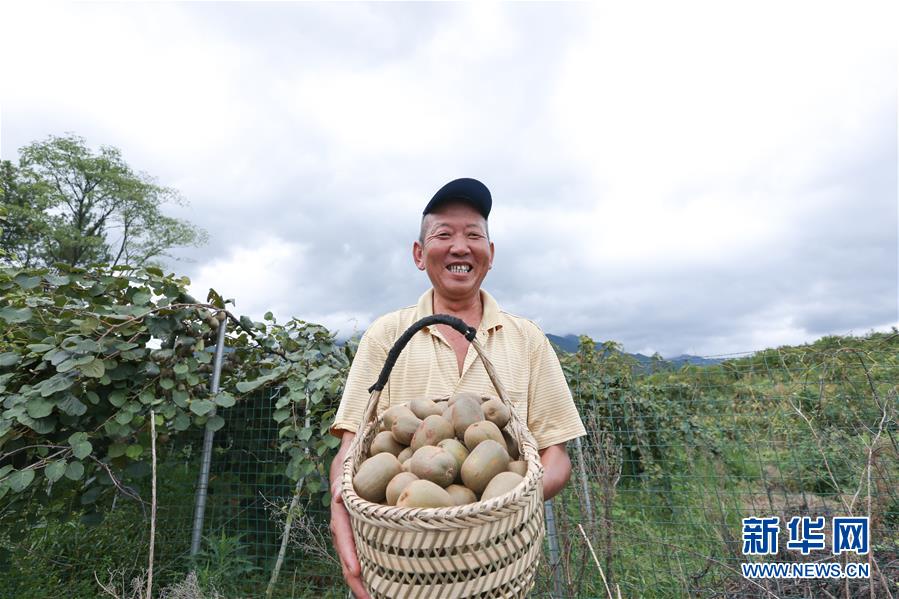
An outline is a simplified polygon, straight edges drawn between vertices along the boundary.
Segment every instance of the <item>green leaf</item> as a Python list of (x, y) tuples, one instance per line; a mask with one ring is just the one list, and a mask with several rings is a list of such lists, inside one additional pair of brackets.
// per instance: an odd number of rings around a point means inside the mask
[(121, 407), (126, 402), (127, 396), (125, 390), (118, 389), (111, 392), (108, 397), (108, 400), (110, 404), (116, 407)]
[(89, 455), (92, 451), (92, 445), (89, 441), (84, 441), (74, 446), (73, 451), (73, 455), (79, 460), (83, 459)]
[(334, 369), (329, 366), (325, 365), (321, 365), (316, 368), (307, 375), (308, 380), (313, 381), (323, 377), (329, 375), (336, 373)]
[(120, 457), (125, 454), (126, 449), (126, 445), (122, 443), (114, 443), (109, 446), (107, 454), (107, 458), (115, 458)]
[(45, 344), (30, 344), (27, 346), (32, 352), (39, 353), (45, 353), (55, 348), (55, 345)]
[(32, 289), (36, 287), (40, 284), (41, 280), (40, 276), (29, 276), (22, 274), (18, 274), (14, 279), (15, 283), (24, 289)]
[(86, 317), (79, 326), (79, 330), (83, 335), (88, 335), (95, 331), (100, 326), (100, 322), (97, 318), (93, 317)]
[(22, 491), (28, 487), (35, 477), (35, 471), (30, 469), (28, 470), (21, 470), (14, 472), (9, 476), (8, 481), (11, 490), (17, 493)]
[(173, 369), (175, 373), (181, 375), (181, 374), (185, 374), (189, 371), (189, 367), (187, 364), (183, 363), (179, 363), (175, 365)]
[(87, 432), (77, 432), (72, 434), (68, 438), (68, 442), (70, 446), (74, 448), (78, 444), (89, 440)]
[(133, 444), (128, 446), (125, 452), (127, 457), (131, 459), (136, 459), (143, 455), (144, 450), (143, 446), (137, 444)]
[(119, 412), (115, 416), (115, 421), (122, 425), (126, 425), (130, 423), (133, 418), (133, 413), (124, 410)]
[(135, 293), (132, 299), (132, 302), (137, 305), (145, 305), (149, 302), (151, 298), (151, 294), (146, 291), (140, 291)]
[(208, 419), (206, 424), (206, 428), (214, 432), (220, 430), (224, 426), (225, 422), (224, 418), (218, 415), (213, 415)]
[(217, 394), (214, 399), (215, 403), (219, 406), (224, 408), (228, 408), (234, 406), (236, 402), (234, 396), (227, 392), (223, 391)]
[(188, 408), (188, 400), (189, 396), (187, 392), (175, 389), (172, 393), (172, 398), (174, 403), (179, 407), (184, 408)]
[(74, 383), (74, 379), (68, 377), (62, 374), (56, 374), (41, 383), (40, 388), (41, 389), (40, 393), (42, 397), (46, 397), (69, 388)]
[(90, 362), (80, 367), (81, 372), (86, 376), (94, 378), (101, 378), (105, 372), (105, 366), (103, 360), (95, 358)]
[(186, 414), (182, 413), (177, 415), (172, 424), (173, 428), (177, 431), (182, 431), (187, 430), (190, 426), (191, 422), (189, 417)]
[(289, 408), (282, 408), (274, 412), (272, 417), (275, 421), (279, 423), (284, 421), (289, 417), (291, 412)]
[(0, 310), (0, 319), (5, 320), (7, 323), (12, 324), (20, 323), (28, 321), (32, 315), (31, 309), (26, 307), (18, 309), (10, 307), (6, 307)]
[(66, 478), (73, 480), (79, 480), (83, 476), (85, 468), (83, 464), (79, 461), (73, 461), (68, 464), (65, 473)]
[(215, 406), (213, 402), (206, 400), (193, 400), (190, 405), (190, 410), (194, 413), (199, 416), (203, 416), (207, 414), (213, 410)]
[(57, 460), (49, 463), (44, 470), (45, 475), (50, 482), (55, 482), (61, 478), (64, 474), (66, 469), (66, 460)]
[(307, 427), (302, 429), (298, 432), (297, 437), (302, 441), (308, 441), (312, 436), (313, 430), (309, 427)]
[(172, 379), (168, 378), (162, 378), (159, 383), (161, 388), (165, 390), (170, 390), (175, 387), (175, 383)]
[(79, 416), (84, 415), (87, 411), (87, 406), (79, 400), (76, 396), (69, 394), (63, 402), (59, 404), (59, 408), (62, 412), (71, 416)]
[(4, 367), (11, 366), (17, 364), (21, 360), (20, 355), (14, 352), (6, 352), (4, 353), (0, 353), (0, 367)]
[(29, 416), (36, 419), (45, 417), (51, 414), (55, 404), (52, 402), (42, 398), (33, 398), (28, 400), (26, 406), (26, 410)]

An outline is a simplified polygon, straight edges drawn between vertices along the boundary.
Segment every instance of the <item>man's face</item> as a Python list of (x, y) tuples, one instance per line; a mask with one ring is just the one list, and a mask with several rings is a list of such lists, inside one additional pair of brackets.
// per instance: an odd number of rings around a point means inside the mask
[(448, 300), (461, 300), (470, 298), (477, 293), (492, 264), (494, 253), (494, 244), (488, 240), (485, 218), (467, 203), (448, 203), (425, 217), (423, 245), (416, 241), (413, 247), (413, 256), (416, 266), (427, 273), (436, 293)]

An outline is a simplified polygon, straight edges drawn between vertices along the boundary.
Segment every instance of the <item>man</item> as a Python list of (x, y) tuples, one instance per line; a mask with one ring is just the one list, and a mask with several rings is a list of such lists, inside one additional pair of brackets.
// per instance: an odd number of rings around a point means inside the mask
[[(409, 326), (424, 316), (437, 313), (454, 315), (477, 330), (477, 338), (486, 351), (520, 418), (527, 423), (537, 442), (544, 470), (544, 498), (549, 499), (561, 490), (569, 479), (571, 466), (564, 443), (585, 434), (557, 358), (543, 332), (532, 322), (501, 311), (493, 298), (480, 286), (493, 264), (494, 244), (490, 241), (487, 220), (493, 202), (489, 190), (475, 179), (457, 179), (442, 187), (424, 208), (419, 239), (413, 245), (413, 260), (417, 267), (427, 273), (433, 287), (420, 298), (417, 305), (382, 316), (371, 325), (361, 340), (331, 432), (343, 440), (331, 467), (331, 532), (345, 578), (353, 593), (361, 599), (366, 597), (347, 511), (340, 497), (342, 465), (369, 398), (368, 388), (375, 382), (393, 343)], [(398, 359), (379, 401), (378, 412), (416, 398), (439, 398), (463, 391), (497, 395), (473, 348), (461, 334), (446, 325), (424, 328), (412, 338)]]

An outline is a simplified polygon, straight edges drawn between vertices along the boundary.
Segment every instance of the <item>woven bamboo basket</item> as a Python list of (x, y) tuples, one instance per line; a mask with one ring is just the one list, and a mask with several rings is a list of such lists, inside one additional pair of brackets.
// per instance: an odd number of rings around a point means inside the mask
[[(389, 353), (377, 383), (369, 389), (371, 395), (358, 431), (344, 463), (342, 496), (350, 517), (363, 580), (370, 595), (375, 599), (402, 599), (507, 598), (525, 597), (534, 584), (545, 532), (542, 483), (543, 471), (534, 438), (518, 416), (483, 349), (475, 339), (475, 330), (456, 317), (435, 314), (418, 321), (401, 336)], [(377, 417), (378, 400), (397, 358), (411, 337), (423, 327), (439, 323), (450, 325), (464, 335), (473, 345), (502, 401), (511, 409), (512, 417), (505, 429), (518, 444), (522, 459), (529, 465), (524, 481), (509, 493), (486, 501), (448, 508), (402, 508), (369, 502), (355, 494), (352, 480), (379, 429), (381, 419)]]

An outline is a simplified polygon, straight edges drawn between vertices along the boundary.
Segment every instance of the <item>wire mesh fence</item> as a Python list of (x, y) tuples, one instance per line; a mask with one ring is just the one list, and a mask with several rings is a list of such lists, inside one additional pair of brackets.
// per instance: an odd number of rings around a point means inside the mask
[[(899, 592), (899, 432), (896, 419), (899, 346), (894, 335), (875, 342), (766, 351), (673, 370), (662, 363), (638, 364), (609, 344), (582, 343), (580, 351), (560, 358), (589, 434), (568, 447), (572, 462), (572, 480), (553, 502), (545, 556), (533, 597), (712, 597), (895, 597)], [(158, 588), (183, 580), (186, 571), (196, 571), (199, 588), (215, 588), (226, 597), (346, 597), (328, 532), (327, 483), (315, 470), (295, 480), (286, 474), (288, 456), (279, 449), (279, 423), (273, 418), (281, 390), (269, 389), (246, 396), (225, 413), (225, 426), (215, 433), (201, 551), (192, 557), (189, 551), (203, 434), (159, 440), (159, 505), (156, 548)], [(102, 522), (49, 523), (26, 538), (11, 538), (2, 531), (0, 596), (40, 597), (39, 572), (29, 571), (29, 550), (52, 551), (51, 559), (68, 566), (73, 596), (100, 596), (98, 582), (116, 581), (125, 588), (131, 572), (146, 563), (147, 513), (139, 503), (118, 497)], [(871, 575), (860, 579), (771, 579), (743, 577), (743, 562), (865, 563)], [(830, 524), (834, 516), (870, 517), (871, 551), (866, 555), (832, 554)], [(775, 516), (781, 522), (776, 553), (759, 557), (744, 555), (743, 518)], [(786, 523), (794, 516), (825, 517), (827, 548), (805, 554), (788, 546), (792, 539)], [(289, 520), (291, 528), (278, 577), (272, 576)]]

